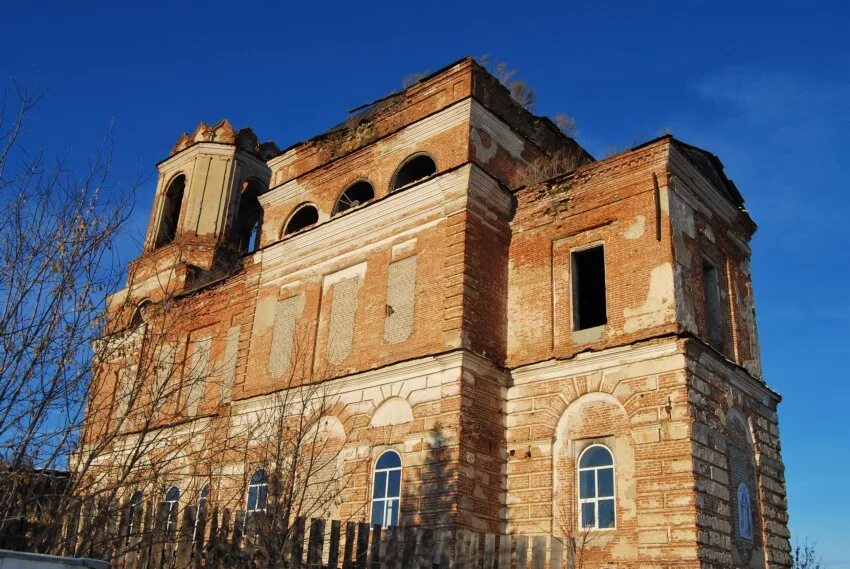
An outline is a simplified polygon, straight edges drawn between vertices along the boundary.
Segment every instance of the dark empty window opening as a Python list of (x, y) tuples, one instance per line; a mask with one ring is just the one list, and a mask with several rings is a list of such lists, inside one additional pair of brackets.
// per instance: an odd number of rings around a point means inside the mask
[(144, 298), (136, 307), (132, 315), (130, 326), (134, 328), (148, 321), (149, 314), (149, 310), (152, 304), (150, 300)]
[(391, 190), (395, 190), (408, 185), (432, 175), (436, 172), (436, 165), (433, 159), (427, 155), (423, 154), (419, 154), (410, 158), (400, 167), (393, 180)]
[(284, 231), (284, 235), (289, 235), (310, 227), (318, 222), (318, 210), (312, 205), (308, 204), (308, 205), (303, 206), (294, 213), (287, 224)]
[(184, 175), (180, 175), (171, 182), (164, 196), (161, 220), (159, 232), (156, 241), (156, 246), (161, 246), (173, 242), (176, 237), (186, 180)]
[(722, 342), (722, 313), (718, 273), (716, 266), (708, 260), (703, 259), (702, 276), (703, 281), (704, 305), (707, 339), (712, 345), (719, 346)]
[(571, 256), (573, 307), (573, 322), (575, 331), (603, 325), (607, 323), (606, 304), (606, 289), (603, 245), (573, 252)]
[(359, 206), (374, 199), (374, 191), (372, 186), (368, 181), (360, 180), (352, 184), (345, 189), (340, 196), (337, 202), (334, 213), (340, 213)]
[(240, 204), (234, 226), (234, 243), (240, 253), (251, 253), (259, 249), (263, 217), (263, 211), (258, 198), (263, 186), (258, 180), (252, 179), (245, 182), (240, 198)]

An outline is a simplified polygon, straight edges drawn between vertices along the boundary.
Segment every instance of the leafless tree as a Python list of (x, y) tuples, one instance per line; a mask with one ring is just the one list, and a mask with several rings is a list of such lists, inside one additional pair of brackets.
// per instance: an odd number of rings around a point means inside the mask
[(109, 139), (96, 151), (81, 174), (71, 167), (71, 159), (51, 159), (43, 149), (32, 150), (23, 135), (26, 121), (40, 97), (13, 82), (0, 110), (0, 247), (0, 489), (0, 527), (5, 531), (20, 521), (18, 513), (34, 492), (66, 493), (69, 487), (68, 456), (80, 443), (85, 405), (92, 382), (91, 345), (102, 333), (106, 293), (117, 285), (120, 275), (113, 247), (130, 213), (132, 192), (120, 193), (106, 185), (110, 164)]
[(792, 549), (792, 569), (820, 569), (822, 565), (822, 561), (816, 550), (816, 543), (806, 540), (802, 543), (797, 542)]
[(553, 505), (552, 529), (555, 538), (562, 539), (567, 558), (567, 569), (582, 569), (590, 565), (590, 559), (599, 534), (579, 527), (578, 516), (574, 500), (570, 500), (565, 496), (560, 496)]
[(405, 89), (412, 86), (430, 74), (429, 70), (412, 73), (405, 75), (402, 81), (402, 88)]
[[(108, 143), (99, 148), (80, 176), (66, 160), (52, 161), (43, 151), (30, 152), (22, 138), (24, 124), (39, 98), (22, 89), (15, 89), (16, 109), (0, 113), (0, 247), (0, 526), (2, 544), (51, 553), (99, 555), (152, 546), (154, 522), (140, 518), (143, 502), (163, 503), (170, 532), (183, 506), (198, 504), (206, 484), (206, 501), (221, 500), (221, 507), (243, 508), (244, 487), (230, 483), (224, 463), (267, 464), (274, 481), (269, 498), (269, 528), (290, 527), (296, 517), (329, 510), (338, 498), (339, 474), (333, 471), (341, 444), (324, 433), (319, 418), (332, 402), (332, 394), (304, 374), (308, 354), (294, 348), (291, 377), (285, 379), (255, 421), (236, 421), (224, 370), (231, 362), (209, 357), (210, 346), (227, 340), (213, 335), (195, 339), (187, 331), (198, 318), (212, 311), (204, 294), (176, 293), (166, 282), (158, 283), (155, 302), (140, 302), (132, 272), (123, 294), (124, 265), (114, 250), (132, 209), (133, 185), (123, 192), (108, 184), (110, 152)], [(168, 489), (173, 485), (180, 489), (177, 502)], [(258, 539), (270, 540), (255, 523)]]
[(575, 119), (571, 116), (565, 113), (557, 113), (552, 119), (554, 123), (564, 135), (572, 138), (576, 137), (578, 133)]

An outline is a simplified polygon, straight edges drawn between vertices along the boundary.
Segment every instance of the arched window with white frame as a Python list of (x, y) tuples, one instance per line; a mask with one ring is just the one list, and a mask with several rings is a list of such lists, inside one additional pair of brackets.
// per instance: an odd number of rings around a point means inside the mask
[(585, 449), (580, 455), (578, 473), (579, 499), (579, 525), (582, 530), (603, 529), (616, 528), (616, 505), (614, 460), (611, 451), (605, 446), (598, 444), (593, 444)]
[(383, 453), (376, 462), (373, 479), (373, 491), (371, 523), (382, 527), (397, 526), (399, 518), (402, 465), (401, 456), (396, 452), (391, 450)]
[(193, 529), (193, 537), (192, 539), (193, 543), (197, 541), (198, 532), (202, 519), (206, 520), (206, 514), (208, 509), (209, 491), (209, 483), (205, 483), (202, 487), (198, 495), (197, 508), (195, 523)]
[(268, 493), (268, 477), (267, 472), (263, 469), (258, 469), (253, 474), (249, 482), (248, 489), (246, 507), (246, 513), (251, 513), (265, 511), (267, 505)]
[(166, 525), (166, 534), (169, 534), (176, 521), (178, 510), (178, 506), (180, 495), (180, 491), (178, 486), (172, 485), (166, 492), (162, 503), (166, 505), (167, 510)]
[(131, 496), (128, 504), (127, 513), (127, 525), (128, 529), (127, 532), (126, 543), (129, 543), (130, 537), (133, 536), (134, 532), (139, 530), (140, 526), (143, 504), (143, 494), (141, 490), (135, 490)]

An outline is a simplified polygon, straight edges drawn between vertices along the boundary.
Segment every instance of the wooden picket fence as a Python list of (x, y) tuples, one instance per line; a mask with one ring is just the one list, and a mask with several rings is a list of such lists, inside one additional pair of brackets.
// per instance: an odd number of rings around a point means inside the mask
[[(436, 569), (568, 569), (574, 567), (571, 550), (562, 540), (546, 535), (535, 536), (482, 533), (473, 531), (407, 526), (384, 528), (363, 523), (334, 520), (295, 518), (287, 530), (287, 537), (271, 553), (256, 529), (263, 527), (264, 513), (255, 513), (247, 518), (244, 512), (226, 510), (206, 512), (189, 505), (174, 513), (167, 504), (159, 503), (129, 511), (123, 507), (98, 518), (96, 508), (84, 508), (64, 524), (61, 553), (68, 556), (100, 558), (110, 562), (113, 569), (227, 569), (243, 567), (253, 569)], [(15, 549), (38, 550), (34, 540), (37, 533), (36, 525), (30, 524), (30, 535), (18, 535)]]

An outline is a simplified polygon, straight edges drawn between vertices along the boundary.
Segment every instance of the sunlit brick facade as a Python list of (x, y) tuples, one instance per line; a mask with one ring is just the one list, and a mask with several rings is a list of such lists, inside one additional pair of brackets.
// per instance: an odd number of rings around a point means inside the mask
[[(762, 380), (749, 265), (753, 222), (716, 156), (667, 136), (597, 161), (549, 122), (526, 111), (480, 66), (467, 58), (373, 105), (333, 130), (283, 151), (223, 122), (183, 136), (160, 169), (144, 253), (131, 264), (127, 287), (112, 298), (113, 306), (160, 301), (170, 295), (201, 310), (174, 334), (207, 346), (209, 377), (188, 414), (173, 419), (223, 429), (269, 404), (297, 367), (305, 382), (324, 381), (334, 396), (325, 413), (340, 441), (339, 461), (370, 465), (386, 450), (397, 450), (402, 462), (401, 521), (505, 532), (566, 535), (584, 544), (589, 565), (632, 567), (781, 567), (789, 565), (786, 503), (777, 414), (778, 397)], [(368, 520), (373, 478), (372, 468), (352, 469), (335, 516)], [(603, 462), (591, 489), (579, 474), (585, 450), (602, 447), (613, 462), (613, 484)], [(540, 175), (555, 158), (574, 162), (568, 173), (542, 181)]]

